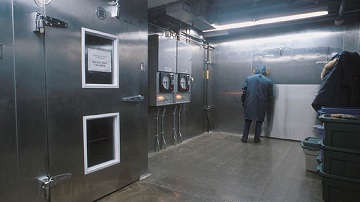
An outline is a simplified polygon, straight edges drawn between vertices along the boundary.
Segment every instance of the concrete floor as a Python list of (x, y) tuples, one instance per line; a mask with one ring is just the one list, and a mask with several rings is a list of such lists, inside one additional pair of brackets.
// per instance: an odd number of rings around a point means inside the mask
[(230, 202), (322, 202), (322, 194), (321, 179), (319, 175), (305, 170), (305, 156), (299, 142), (266, 138), (262, 138), (262, 143), (254, 144), (250, 138), (247, 144), (240, 142), (240, 135), (224, 133), (204, 133), (204, 134), (177, 145), (149, 155), (149, 170), (150, 176), (99, 200), (99, 202), (121, 202), (125, 201), (136, 202), (169, 202), (184, 201), (195, 202), (199, 201)]

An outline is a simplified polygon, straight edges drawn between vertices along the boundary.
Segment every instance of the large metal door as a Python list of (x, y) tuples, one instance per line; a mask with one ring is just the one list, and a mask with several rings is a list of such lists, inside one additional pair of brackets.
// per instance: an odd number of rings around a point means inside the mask
[[(47, 178), (50, 177), (48, 197), (53, 201), (91, 201), (114, 191), (139, 179), (141, 166), (140, 146), (146, 125), (146, 119), (147, 107), (141, 96), (140, 80), (146, 78), (144, 64), (147, 60), (147, 28), (145, 22), (147, 18), (147, 0), (137, 1), (126, 0), (120, 1), (96, 0), (51, 0), (44, 8), (44, 23), (49, 22), (45, 27), (44, 39), (45, 61), (46, 70), (47, 124), (49, 169)], [(59, 26), (55, 26), (57, 22), (61, 22)], [(46, 188), (43, 193), (48, 194)]]

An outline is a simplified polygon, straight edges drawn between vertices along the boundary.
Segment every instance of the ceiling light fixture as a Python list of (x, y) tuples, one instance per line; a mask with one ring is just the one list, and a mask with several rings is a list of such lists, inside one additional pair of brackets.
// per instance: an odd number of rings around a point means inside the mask
[(309, 18), (322, 16), (328, 14), (328, 11), (319, 11), (315, 12), (312, 12), (300, 14), (291, 15), (280, 17), (271, 18), (259, 20), (255, 20), (246, 22), (223, 25), (218, 26), (214, 25), (215, 29), (205, 30), (202, 32), (210, 32), (224, 30), (232, 29), (237, 28), (241, 28), (254, 26), (282, 22), (291, 21), (296, 20)]

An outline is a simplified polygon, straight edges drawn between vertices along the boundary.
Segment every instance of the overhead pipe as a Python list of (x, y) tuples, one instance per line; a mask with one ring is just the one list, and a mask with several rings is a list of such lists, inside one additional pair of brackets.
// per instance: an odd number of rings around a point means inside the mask
[(343, 24), (344, 20), (344, 14), (346, 10), (346, 0), (342, 0), (341, 4), (340, 5), (338, 17), (335, 20), (335, 25), (339, 25)]

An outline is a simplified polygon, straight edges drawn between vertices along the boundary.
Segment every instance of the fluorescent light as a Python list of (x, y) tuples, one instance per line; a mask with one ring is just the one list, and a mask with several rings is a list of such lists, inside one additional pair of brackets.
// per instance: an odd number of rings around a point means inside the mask
[(246, 22), (230, 24), (218, 26), (214, 26), (215, 28), (216, 29), (207, 30), (202, 31), (204, 32), (208, 32), (224, 30), (230, 29), (237, 28), (249, 27), (254, 26), (266, 24), (270, 24), (274, 23), (281, 22), (296, 20), (309, 18), (321, 16), (329, 14), (328, 13), (328, 11), (316, 11), (318, 12), (314, 12), (299, 14), (286, 16), (280, 17), (271, 18), (259, 20), (250, 21)]

